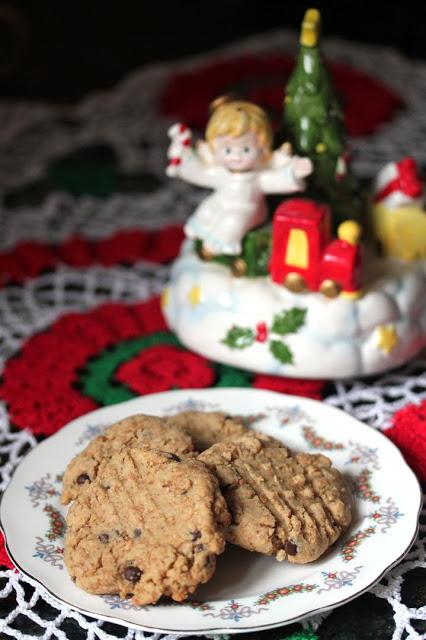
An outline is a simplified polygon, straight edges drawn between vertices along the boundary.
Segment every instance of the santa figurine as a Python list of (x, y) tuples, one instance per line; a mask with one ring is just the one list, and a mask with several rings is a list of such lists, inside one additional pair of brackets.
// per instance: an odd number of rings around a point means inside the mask
[(380, 203), (390, 209), (393, 209), (406, 204), (416, 205), (421, 203), (423, 191), (423, 185), (418, 173), (417, 165), (412, 157), (407, 157), (398, 162), (393, 162), (389, 163), (382, 168), (376, 177), (374, 185), (374, 203)]
[(288, 144), (272, 153), (272, 132), (268, 117), (261, 107), (248, 102), (220, 98), (212, 104), (210, 117), (206, 131), (206, 141), (200, 142), (195, 150), (191, 143), (191, 133), (185, 125), (174, 125), (169, 131), (171, 142), (168, 153), (169, 160), (168, 175), (180, 178), (198, 186), (214, 189), (214, 193), (203, 200), (183, 228), (188, 238), (202, 240), (203, 256), (227, 255), (234, 256), (242, 252), (242, 240), (248, 231), (264, 222), (268, 216), (264, 193), (289, 193), (301, 191), (305, 188), (304, 178), (312, 172), (312, 164), (310, 159), (290, 155)]

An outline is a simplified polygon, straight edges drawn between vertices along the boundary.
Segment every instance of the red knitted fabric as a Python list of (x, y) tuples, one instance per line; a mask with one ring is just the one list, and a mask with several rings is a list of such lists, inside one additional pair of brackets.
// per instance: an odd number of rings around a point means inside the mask
[(9, 252), (0, 252), (0, 287), (10, 282), (23, 283), (26, 279), (35, 277), (47, 270), (52, 270), (62, 263), (77, 267), (85, 267), (97, 264), (108, 266), (123, 264), (133, 264), (138, 261), (145, 260), (157, 263), (166, 263), (175, 258), (178, 253), (183, 237), (183, 232), (181, 226), (173, 225), (158, 231), (133, 230), (119, 231), (107, 238), (97, 241), (90, 241), (81, 237), (75, 236), (58, 245), (48, 245), (36, 242), (22, 242)]
[(6, 363), (0, 395), (8, 404), (9, 413), (13, 424), (19, 428), (28, 428), (36, 435), (50, 435), (71, 420), (96, 408), (97, 404), (90, 398), (83, 396), (75, 386), (78, 379), (78, 371), (85, 366), (89, 358), (95, 356), (109, 345), (128, 338), (166, 329), (157, 297), (144, 303), (129, 305), (114, 303), (105, 304), (87, 313), (69, 313), (59, 318), (48, 331), (32, 336), (28, 339), (17, 356)]
[(0, 566), (4, 566), (8, 568), (13, 569), (15, 568), (10, 559), (6, 551), (4, 544), (4, 538), (2, 533), (0, 530)]
[[(209, 105), (217, 96), (234, 93), (239, 96), (262, 105), (271, 115), (276, 128), (281, 127), (283, 89), (294, 66), (294, 59), (289, 56), (272, 53), (264, 53), (257, 55), (248, 55), (201, 65), (197, 69), (172, 75), (160, 99), (160, 107), (164, 113), (193, 127), (201, 130), (205, 128)], [(342, 96), (345, 112), (345, 123), (350, 136), (369, 135), (385, 122), (391, 119), (402, 103), (402, 99), (389, 88), (377, 80), (360, 71), (343, 64), (327, 61), (337, 91)], [(193, 99), (193, 87), (197, 87), (197, 100)]]
[(404, 407), (394, 414), (392, 421), (393, 426), (384, 433), (397, 445), (404, 455), (407, 462), (417, 474), (420, 480), (426, 481), (426, 399), (421, 404), (412, 404)]
[(252, 387), (262, 389), (267, 389), (282, 393), (308, 397), (320, 400), (322, 397), (322, 391), (326, 383), (321, 380), (308, 380), (292, 378), (285, 378), (262, 374), (257, 374), (254, 378)]

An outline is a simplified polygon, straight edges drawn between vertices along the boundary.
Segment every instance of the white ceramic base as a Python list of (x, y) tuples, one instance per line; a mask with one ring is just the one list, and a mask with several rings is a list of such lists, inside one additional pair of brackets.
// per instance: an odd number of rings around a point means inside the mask
[[(329, 299), (318, 293), (295, 294), (263, 277), (253, 279), (233, 277), (227, 268), (215, 263), (201, 261), (192, 249), (192, 242), (186, 241), (179, 256), (173, 265), (170, 282), (163, 296), (163, 308), (168, 324), (185, 346), (215, 361), (262, 373), (294, 377), (332, 379), (373, 374), (399, 366), (410, 359), (426, 345), (426, 261), (409, 264), (387, 259), (366, 259), (366, 287), (364, 295), (358, 301), (341, 298)], [(295, 308), (306, 311), (293, 312), (301, 324), (290, 333), (281, 333), (291, 328), (291, 315), (284, 318), (285, 328), (278, 334), (271, 331), (276, 316), (283, 318), (285, 313)], [(242, 330), (243, 336), (234, 348), (222, 342), (234, 326)]]

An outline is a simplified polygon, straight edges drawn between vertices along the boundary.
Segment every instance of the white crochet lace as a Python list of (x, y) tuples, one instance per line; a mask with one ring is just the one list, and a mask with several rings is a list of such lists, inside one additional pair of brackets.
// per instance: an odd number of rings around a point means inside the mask
[[(179, 68), (193, 68), (210, 56), (201, 56), (184, 63), (155, 65), (133, 73), (110, 92), (90, 96), (73, 108), (11, 103), (0, 105), (0, 184), (4, 188), (23, 184), (42, 175), (50, 159), (88, 144), (107, 142), (114, 150), (124, 171), (151, 171), (163, 179), (167, 122), (161, 120), (155, 110), (155, 99), (170, 73)], [(76, 233), (92, 238), (106, 237), (119, 228), (154, 227), (183, 220), (194, 208), (200, 197), (200, 192), (177, 180), (167, 180), (149, 195), (115, 195), (105, 201), (91, 197), (75, 198), (62, 193), (51, 194), (40, 206), (0, 211), (0, 250), (9, 249), (24, 239), (59, 242)], [(24, 286), (0, 290), (0, 373), (4, 363), (20, 346), (27, 337), (48, 326), (65, 311), (88, 309), (106, 300), (140, 301), (162, 290), (169, 269), (140, 262), (131, 269), (94, 267), (90, 269), (62, 268), (27, 282)], [(409, 62), (391, 50), (330, 40), (324, 46), (327, 57), (351, 64), (386, 82), (406, 99), (407, 109), (392, 122), (367, 139), (356, 139), (356, 170), (362, 175), (372, 175), (382, 164), (410, 152), (426, 164), (426, 147), (418, 144), (424, 126), (426, 109), (426, 64), (418, 62)], [(0, 635), (25, 640), (35, 637), (17, 630), (18, 615), (26, 617), (38, 626), (41, 639), (66, 639), (65, 622), (74, 621), (88, 640), (111, 640), (120, 637), (130, 640), (162, 637), (123, 629), (90, 619), (57, 603), (32, 580), (12, 571), (0, 572), (0, 599), (14, 594), (16, 603), (0, 624)], [(397, 372), (384, 375), (374, 381), (350, 381), (334, 383), (327, 401), (377, 428), (385, 428), (395, 410), (426, 397), (426, 358), (420, 359)], [(392, 640), (401, 640), (404, 630), (408, 639), (426, 638), (412, 627), (412, 621), (426, 618), (426, 606), (412, 610), (402, 602), (401, 589), (405, 572), (417, 567), (425, 567), (426, 527), (423, 523), (418, 539), (407, 557), (371, 590), (376, 596), (388, 600), (394, 611), (395, 629)], [(0, 405), (0, 490), (6, 487), (16, 466), (29, 448), (37, 444), (31, 432), (15, 432), (10, 428), (7, 409)], [(286, 32), (277, 32), (246, 40), (221, 50), (220, 57), (234, 53), (281, 50), (295, 52), (296, 35)], [(44, 602), (52, 607), (48, 616), (39, 613)], [(315, 629), (324, 616), (319, 616), (309, 621)], [(140, 147), (142, 137), (148, 143), (149, 151)], [(170, 640), (177, 636), (163, 636)]]

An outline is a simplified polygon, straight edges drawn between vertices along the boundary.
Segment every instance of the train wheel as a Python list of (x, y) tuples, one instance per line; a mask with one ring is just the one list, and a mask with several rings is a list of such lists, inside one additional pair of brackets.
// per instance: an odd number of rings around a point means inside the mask
[(245, 275), (247, 271), (247, 264), (245, 260), (241, 258), (237, 258), (233, 261), (231, 269), (233, 275), (237, 277), (241, 277)]
[(284, 281), (284, 286), (291, 291), (295, 293), (300, 293), (306, 290), (306, 284), (304, 278), (298, 273), (292, 272), (287, 274)]
[(205, 261), (209, 261), (213, 259), (214, 258), (214, 254), (203, 245), (205, 244), (203, 244), (200, 249), (200, 254), (201, 258)]
[(339, 295), (341, 291), (341, 287), (338, 283), (331, 279), (327, 279), (322, 282), (320, 286), (320, 292), (325, 296), (329, 298), (334, 298)]

